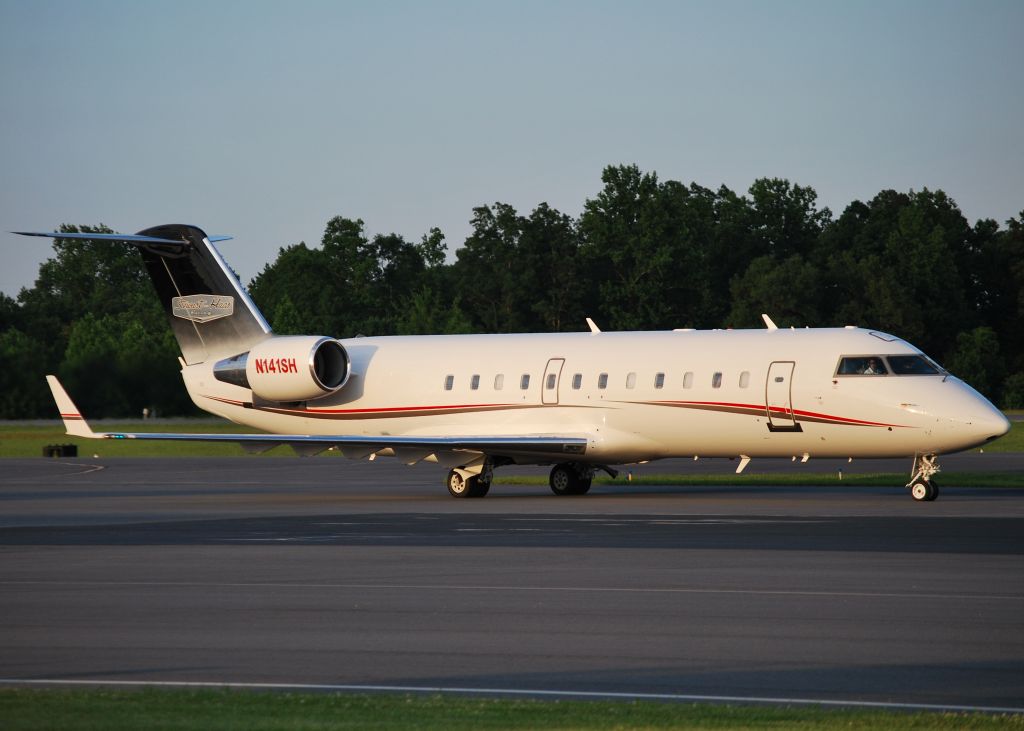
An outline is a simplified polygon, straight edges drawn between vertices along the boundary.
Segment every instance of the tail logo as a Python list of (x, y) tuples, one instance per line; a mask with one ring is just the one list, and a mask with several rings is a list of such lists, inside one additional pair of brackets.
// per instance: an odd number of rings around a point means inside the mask
[(198, 323), (203, 323), (233, 315), (234, 308), (234, 298), (230, 296), (207, 294), (195, 294), (185, 296), (173, 297), (171, 301), (172, 309), (172, 314), (176, 317)]

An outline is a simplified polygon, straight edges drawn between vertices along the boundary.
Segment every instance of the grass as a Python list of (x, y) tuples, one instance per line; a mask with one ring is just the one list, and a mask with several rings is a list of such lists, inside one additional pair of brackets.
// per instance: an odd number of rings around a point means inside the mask
[(894, 729), (1024, 729), (1024, 715), (998, 715), (777, 707), (708, 705), (645, 702), (504, 700), (443, 696), (260, 692), (225, 690), (46, 690), (0, 689), (0, 723), (6, 731), (59, 728), (68, 731), (139, 729), (162, 731), (203, 729), (242, 730), (410, 729), (458, 731), (465, 729), (728, 729)]
[[(593, 485), (634, 486), (690, 486), (713, 485), (733, 486), (747, 484), (762, 486), (819, 486), (831, 484), (853, 487), (888, 487), (904, 485), (909, 478), (909, 469), (907, 473), (882, 473), (844, 474), (841, 480), (835, 472), (825, 473), (745, 473), (738, 475), (731, 472), (711, 474), (653, 474), (636, 476), (631, 480), (621, 476), (615, 479), (604, 477), (595, 477)], [(956, 487), (1024, 487), (1024, 475), (1011, 472), (944, 472), (935, 479), (941, 486)], [(526, 485), (548, 485), (548, 476), (505, 475), (495, 472), (495, 484)]]
[[(222, 456), (241, 456), (247, 453), (236, 443), (180, 442), (110, 440), (95, 440), (67, 436), (61, 422), (46, 425), (0, 424), (0, 457), (41, 457), (44, 446), (54, 444), (76, 444), (81, 457), (90, 457), (94, 454), (104, 457)], [(179, 421), (171, 423), (151, 422), (100, 422), (91, 425), (95, 431), (210, 433), (259, 433), (255, 429), (219, 420), (198, 419), (193, 421)], [(288, 456), (294, 453), (289, 449), (276, 448), (271, 454)]]

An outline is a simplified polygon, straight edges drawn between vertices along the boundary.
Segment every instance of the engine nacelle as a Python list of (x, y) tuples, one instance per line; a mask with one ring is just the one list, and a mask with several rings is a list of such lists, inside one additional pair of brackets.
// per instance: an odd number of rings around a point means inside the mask
[(351, 362), (343, 346), (338, 340), (322, 336), (272, 336), (254, 346), (250, 351), (218, 362), (214, 367), (214, 375), (219, 380), (252, 389), (254, 395), (267, 401), (288, 402), (313, 400), (332, 394), (344, 386), (349, 377)]

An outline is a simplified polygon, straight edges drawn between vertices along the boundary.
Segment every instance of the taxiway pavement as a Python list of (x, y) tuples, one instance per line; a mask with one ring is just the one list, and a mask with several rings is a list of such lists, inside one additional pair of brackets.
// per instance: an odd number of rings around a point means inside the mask
[[(1024, 708), (1024, 489), (957, 489), (954, 472), (946, 473), (941, 497), (933, 504), (914, 503), (902, 488), (667, 487), (596, 487), (588, 496), (555, 498), (544, 486), (495, 486), (484, 500), (449, 499), (438, 467), (409, 468), (387, 460), (237, 458), (233, 459), (2, 460), (0, 468), (0, 677), (7, 680), (73, 680), (274, 683), (779, 698)], [(688, 465), (648, 465), (650, 472), (678, 471)]]

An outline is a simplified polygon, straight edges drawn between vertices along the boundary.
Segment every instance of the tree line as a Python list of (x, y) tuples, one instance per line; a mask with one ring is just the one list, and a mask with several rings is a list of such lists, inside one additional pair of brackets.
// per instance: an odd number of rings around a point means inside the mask
[[(367, 235), (363, 221), (339, 216), (328, 221), (320, 246), (288, 245), (248, 285), (250, 293), (276, 332), (338, 336), (488, 332), (550, 332), (582, 330), (589, 315), (605, 330), (763, 327), (759, 313), (768, 312), (781, 327), (860, 325), (888, 331), (913, 343), (1003, 407), (1024, 408), (1024, 212), (1001, 225), (987, 218), (970, 225), (953, 200), (942, 191), (881, 191), (868, 202), (852, 201), (838, 217), (818, 203), (815, 190), (776, 178), (757, 179), (745, 194), (665, 179), (632, 165), (606, 167), (599, 191), (575, 218), (542, 203), (527, 214), (501, 202), (472, 209), (471, 233), (449, 263), (444, 234), (435, 227), (414, 242), (396, 234)], [(23, 288), (16, 299), (0, 295), (0, 418), (38, 418), (55, 414), (42, 374), (58, 372), (87, 414), (136, 417), (144, 407), (164, 415), (195, 413), (177, 373), (177, 347), (135, 249), (102, 242), (57, 240), (33, 288)], [(62, 231), (110, 232), (108, 228), (65, 226)]]

